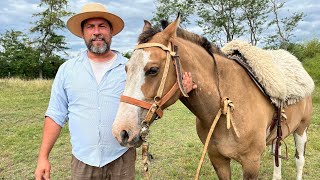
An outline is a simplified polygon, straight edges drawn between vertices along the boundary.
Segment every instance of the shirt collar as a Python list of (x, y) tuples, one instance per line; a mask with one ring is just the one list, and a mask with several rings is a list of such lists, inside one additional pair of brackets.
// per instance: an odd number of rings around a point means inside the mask
[[(115, 60), (113, 64), (116, 66), (124, 64), (126, 64), (127, 60), (128, 62), (127, 58), (123, 57), (120, 52), (116, 51), (117, 50), (112, 50), (113, 52), (117, 54), (117, 58)], [(85, 51), (81, 51), (80, 54), (80, 61), (87, 61), (89, 60), (87, 55), (87, 51), (89, 50), (83, 50)]]
[[(113, 50), (112, 51), (117, 54), (117, 57), (113, 63), (109, 70), (111, 70), (116, 67), (120, 65), (124, 65), (128, 61), (127, 58), (123, 57), (120, 52)], [(82, 62), (85, 66), (89, 73), (93, 75), (93, 73), (89, 60), (87, 53), (88, 50), (85, 50), (80, 53), (80, 57), (79, 60), (82, 61)]]

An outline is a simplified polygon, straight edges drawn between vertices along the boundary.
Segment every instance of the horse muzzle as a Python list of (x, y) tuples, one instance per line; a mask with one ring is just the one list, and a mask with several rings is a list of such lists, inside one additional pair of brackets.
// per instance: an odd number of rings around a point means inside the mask
[(140, 147), (143, 141), (141, 136), (140, 133), (136, 134), (133, 134), (132, 132), (124, 130), (123, 130), (119, 133), (118, 137), (117, 135), (115, 136), (121, 146), (128, 147)]

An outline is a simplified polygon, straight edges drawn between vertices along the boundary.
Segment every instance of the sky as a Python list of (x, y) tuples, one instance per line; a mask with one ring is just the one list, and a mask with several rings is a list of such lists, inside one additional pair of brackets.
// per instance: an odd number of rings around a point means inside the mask
[[(142, 30), (144, 24), (144, 20), (151, 20), (156, 9), (156, 0), (97, 0), (94, 2), (99, 2), (105, 5), (108, 10), (109, 11), (121, 17), (125, 21), (125, 26), (122, 32), (114, 37), (113, 38), (111, 48), (119, 51), (123, 53), (134, 50), (133, 49), (136, 44), (137, 39)], [(3, 34), (7, 30), (13, 29), (28, 33), (31, 26), (32, 26), (31, 22), (36, 20), (31, 16), (35, 13), (43, 11), (43, 8), (39, 7), (39, 0), (0, 0), (0, 34)], [(294, 31), (294, 41), (301, 42), (315, 38), (320, 39), (320, 5), (319, 0), (287, 0), (284, 13), (303, 12), (306, 16), (303, 21), (300, 22), (298, 26)], [(60, 33), (66, 37), (67, 46), (71, 48), (68, 52), (70, 56), (75, 56), (79, 51), (86, 48), (83, 40), (75, 36), (66, 29), (66, 30)], [(82, 6), (88, 2), (93, 2), (88, 0), (68, 0), (69, 9), (68, 10), (76, 13), (81, 11)], [(190, 25), (185, 28), (200, 35), (202, 32), (200, 28), (194, 25)], [(66, 23), (68, 17), (63, 19)]]

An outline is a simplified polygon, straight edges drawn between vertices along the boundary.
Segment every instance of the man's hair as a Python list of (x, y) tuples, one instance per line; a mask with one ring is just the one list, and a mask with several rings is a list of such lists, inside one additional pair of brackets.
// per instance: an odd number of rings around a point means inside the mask
[[(83, 32), (83, 28), (86, 21), (90, 19), (85, 19), (87, 20), (83, 20), (81, 23), (81, 29)], [(107, 22), (111, 30), (113, 30), (113, 28), (111, 22), (109, 22), (109, 21), (105, 19)]]

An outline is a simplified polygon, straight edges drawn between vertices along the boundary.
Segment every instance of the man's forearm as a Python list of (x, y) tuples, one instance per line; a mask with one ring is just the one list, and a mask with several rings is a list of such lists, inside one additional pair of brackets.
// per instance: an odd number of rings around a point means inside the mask
[(50, 117), (46, 117), (43, 130), (43, 133), (41, 146), (39, 154), (39, 158), (48, 158), (49, 154), (55, 143), (61, 131), (62, 127), (53, 121)]

